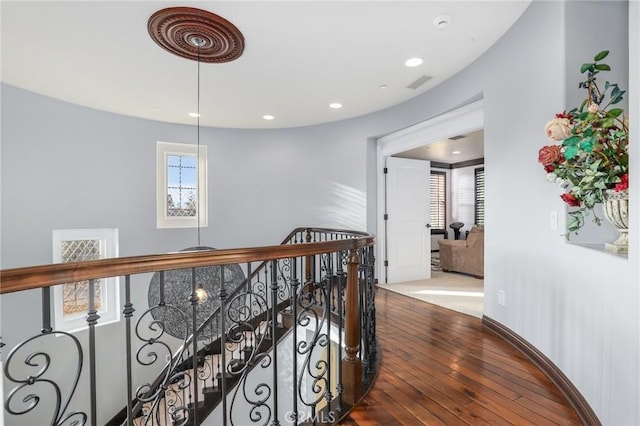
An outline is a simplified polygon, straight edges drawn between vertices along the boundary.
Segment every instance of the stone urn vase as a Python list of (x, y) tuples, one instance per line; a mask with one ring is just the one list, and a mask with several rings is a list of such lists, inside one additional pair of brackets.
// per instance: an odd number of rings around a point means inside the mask
[(616, 227), (620, 233), (619, 237), (614, 243), (605, 243), (605, 250), (614, 253), (628, 253), (628, 189), (618, 192), (612, 189), (608, 189), (604, 195), (603, 200), (603, 209), (606, 219)]

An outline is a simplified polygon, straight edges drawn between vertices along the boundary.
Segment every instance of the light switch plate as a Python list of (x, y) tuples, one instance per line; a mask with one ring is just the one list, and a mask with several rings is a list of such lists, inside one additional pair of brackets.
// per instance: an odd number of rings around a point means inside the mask
[(558, 227), (558, 216), (557, 211), (551, 211), (550, 214), (550, 229), (553, 231), (557, 231)]

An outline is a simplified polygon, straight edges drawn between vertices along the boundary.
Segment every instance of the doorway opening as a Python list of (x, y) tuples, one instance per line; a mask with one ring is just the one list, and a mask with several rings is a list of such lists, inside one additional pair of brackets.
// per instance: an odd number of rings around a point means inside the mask
[[(388, 213), (395, 195), (389, 193), (397, 188), (388, 187), (388, 170), (389, 158), (430, 161), (431, 171), (444, 171), (448, 186), (447, 198), (459, 200), (471, 195), (470, 202), (453, 203), (449, 201), (444, 209), (438, 209), (438, 197), (432, 198), (431, 205), (433, 211), (423, 218), (421, 227), (436, 226), (436, 232), (427, 234), (432, 246), (431, 253), (419, 253), (428, 258), (426, 268), (432, 268), (433, 279), (417, 278), (425, 283), (424, 288), (413, 289), (417, 298), (439, 299), (451, 296), (451, 282), (442, 282), (438, 288), (426, 288), (444, 278), (452, 278), (462, 284), (463, 290), (458, 291), (468, 298), (482, 299), (482, 280), (464, 274), (452, 273), (445, 277), (443, 272), (438, 270), (438, 240), (446, 237), (452, 239), (458, 234), (462, 240), (474, 224), (478, 223), (477, 202), (477, 170), (481, 168), (482, 184), (484, 171), (483, 136), (484, 119), (482, 101), (477, 101), (452, 111), (390, 134), (377, 140), (378, 248), (378, 274), (380, 285), (396, 288), (416, 283), (395, 271), (392, 262), (398, 262), (397, 252), (406, 252), (406, 248), (398, 250), (398, 246), (401, 242), (394, 233), (398, 232), (398, 227), (394, 226)], [(448, 227), (460, 217), (467, 218), (464, 227), (456, 232)], [(428, 192), (433, 192), (433, 180)], [(424, 186), (429, 187), (429, 181), (425, 179)], [(420, 261), (416, 256), (413, 252), (411, 258)], [(484, 198), (484, 187), (482, 187), (482, 202)], [(464, 282), (469, 279), (469, 284), (466, 288)], [(454, 148), (454, 143), (461, 144)]]

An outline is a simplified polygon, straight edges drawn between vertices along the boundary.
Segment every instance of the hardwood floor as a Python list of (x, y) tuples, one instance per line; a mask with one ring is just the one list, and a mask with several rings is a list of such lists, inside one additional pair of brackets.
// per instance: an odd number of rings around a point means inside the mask
[(377, 331), (382, 355), (379, 373), (371, 391), (341, 424), (346, 425), (509, 425), (580, 425), (578, 417), (557, 389), (544, 374), (517, 350), (496, 336), (482, 329), (480, 319), (452, 311), (383, 289), (379, 288), (376, 295)]

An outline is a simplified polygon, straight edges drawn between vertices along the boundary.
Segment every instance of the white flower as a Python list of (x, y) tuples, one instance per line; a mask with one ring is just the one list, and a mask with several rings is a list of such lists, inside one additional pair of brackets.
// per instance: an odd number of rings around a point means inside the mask
[(591, 113), (595, 114), (599, 110), (599, 106), (595, 103), (591, 103), (588, 108), (588, 111)]
[(559, 177), (558, 177), (556, 181), (556, 184), (562, 189), (566, 189), (570, 186), (570, 182), (566, 180)]
[(555, 118), (551, 120), (546, 124), (545, 129), (546, 134), (549, 139), (555, 141), (562, 141), (567, 138), (571, 135), (571, 123), (569, 119), (565, 118)]
[(546, 176), (546, 178), (549, 182), (554, 183), (558, 177), (553, 173), (547, 173)]

